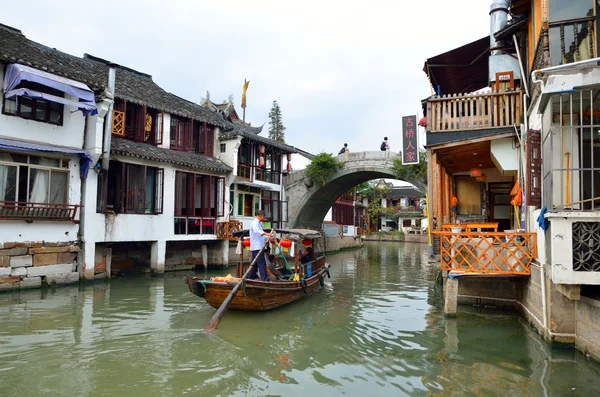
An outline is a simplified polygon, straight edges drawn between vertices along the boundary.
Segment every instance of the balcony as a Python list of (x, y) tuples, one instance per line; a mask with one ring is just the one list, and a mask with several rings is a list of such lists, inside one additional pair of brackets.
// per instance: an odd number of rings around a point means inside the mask
[(76, 223), (80, 221), (75, 219), (79, 205), (60, 204), (23, 202), (0, 201), (0, 220), (22, 220), (30, 222), (35, 220), (54, 221), (71, 221)]
[(234, 238), (233, 233), (243, 230), (243, 224), (239, 221), (232, 220), (227, 222), (218, 222), (217, 225), (216, 230), (217, 240), (223, 240), (236, 241), (239, 239), (235, 237)]
[(537, 256), (537, 233), (526, 233), (468, 232), (436, 231), (432, 233), (440, 238), (440, 269), (457, 273), (495, 275), (515, 275), (526, 276), (530, 275), (530, 265)]
[(523, 91), (519, 89), (513, 91), (479, 94), (456, 94), (430, 97), (427, 104), (427, 133), (450, 132), (506, 128), (510, 128), (519, 123), (523, 112), (522, 103)]

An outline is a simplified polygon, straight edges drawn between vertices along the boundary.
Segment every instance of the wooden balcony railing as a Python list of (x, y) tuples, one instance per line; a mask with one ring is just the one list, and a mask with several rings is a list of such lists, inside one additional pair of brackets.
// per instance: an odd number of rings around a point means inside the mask
[(29, 221), (38, 220), (67, 221), (78, 222), (75, 219), (79, 205), (59, 204), (24, 202), (0, 201), (0, 220), (22, 220)]
[(218, 222), (217, 224), (216, 231), (217, 239), (222, 240), (236, 241), (238, 239), (233, 237), (233, 233), (237, 232), (242, 230), (242, 223), (239, 221), (232, 220), (227, 222)]
[(487, 233), (467, 232), (455, 233), (444, 231), (436, 231), (432, 233), (440, 238), (440, 264), (442, 270), (457, 271), (468, 273), (513, 275), (529, 275), (531, 262), (537, 257), (537, 242), (535, 233), (497, 233), (491, 232)]
[(115, 135), (120, 136), (124, 136), (125, 134), (125, 113), (120, 111), (115, 110), (113, 111), (112, 128), (112, 134)]
[(456, 94), (432, 97), (428, 100), (427, 119), (427, 132), (442, 132), (510, 127), (519, 123), (522, 115), (522, 101), (523, 91), (517, 90), (497, 93), (475, 94)]

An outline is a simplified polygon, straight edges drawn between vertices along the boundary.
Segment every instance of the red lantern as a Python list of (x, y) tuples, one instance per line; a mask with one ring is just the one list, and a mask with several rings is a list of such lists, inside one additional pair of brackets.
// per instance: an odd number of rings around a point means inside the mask
[(261, 144), (259, 147), (259, 152), (261, 156), (264, 155), (265, 151), (265, 145)]
[(264, 167), (265, 163), (265, 158), (262, 156), (260, 156), (259, 159), (259, 165), (260, 167)]
[(313, 241), (310, 239), (304, 239), (303, 238), (302, 243), (305, 247), (308, 247), (312, 245)]
[(474, 168), (470, 170), (470, 176), (473, 177), (478, 177), (482, 175), (482, 173), (481, 169), (477, 168)]
[(291, 162), (288, 162), (287, 167), (287, 171), (290, 172), (292, 171), (292, 166)]
[(483, 174), (475, 178), (477, 182), (485, 182), (486, 180), (486, 176)]
[(290, 162), (291, 162), (292, 158), (292, 153), (287, 153), (287, 161)]
[(285, 240), (281, 240), (280, 244), (282, 248), (287, 248), (289, 249), (292, 245), (292, 241), (287, 239), (283, 239)]
[(250, 244), (250, 240), (251, 239), (248, 238), (244, 239), (242, 243), (244, 245), (242, 246), (248, 247), (252, 244)]

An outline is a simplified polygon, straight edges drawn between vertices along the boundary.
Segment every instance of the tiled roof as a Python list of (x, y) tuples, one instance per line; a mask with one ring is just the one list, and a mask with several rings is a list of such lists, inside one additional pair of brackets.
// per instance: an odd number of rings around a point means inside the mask
[(394, 187), (386, 196), (389, 198), (421, 198), (425, 197), (425, 194), (420, 192), (419, 190), (413, 187)]
[[(20, 30), (0, 24), (0, 62), (13, 63), (19, 63), (78, 81), (86, 84), (97, 93), (104, 91), (108, 81), (109, 62), (99, 58), (86, 54), (83, 58), (68, 54), (27, 39)], [(158, 110), (207, 123), (224, 128), (228, 128), (230, 124), (219, 115), (194, 103), (167, 92), (155, 83), (150, 75), (144, 74), (122, 66), (115, 65), (117, 69), (115, 93), (115, 97), (140, 105), (145, 105)]]
[(118, 138), (112, 138), (111, 143), (111, 153), (113, 154), (159, 162), (168, 163), (198, 169), (224, 173), (231, 172), (233, 169), (218, 159), (211, 157), (193, 153), (183, 152), (161, 148), (151, 145)]
[(228, 139), (232, 139), (238, 136), (241, 136), (251, 141), (257, 142), (263, 144), (267, 147), (272, 147), (281, 150), (285, 152), (293, 153), (297, 153), (297, 150), (293, 147), (285, 144), (279, 143), (274, 140), (257, 134), (253, 132), (249, 132), (248, 129), (250, 127), (243, 127), (236, 123), (231, 123), (234, 129), (227, 131), (223, 131), (219, 133), (219, 138), (223, 140)]
[(108, 73), (107, 67), (99, 64), (90, 60), (71, 55), (43, 45), (27, 39), (19, 30), (0, 24), (0, 61), (8, 63), (19, 63), (78, 81), (85, 83), (94, 91), (103, 91), (107, 83)]
[(138, 72), (124, 67), (118, 66), (116, 72), (115, 97), (140, 105), (143, 105), (172, 114), (204, 122), (221, 127), (226, 127), (227, 123), (215, 113), (208, 110), (199, 105), (167, 92), (155, 83), (150, 75)]

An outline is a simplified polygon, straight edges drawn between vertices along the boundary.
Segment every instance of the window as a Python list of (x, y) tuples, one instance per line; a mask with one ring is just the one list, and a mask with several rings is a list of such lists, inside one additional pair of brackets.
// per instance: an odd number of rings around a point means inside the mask
[(410, 219), (404, 219), (402, 223), (403, 227), (408, 228), (409, 228), (413, 225), (412, 224)]
[(123, 100), (116, 99), (114, 109), (120, 116), (124, 115), (124, 123), (113, 122), (113, 134), (117, 135), (136, 142), (142, 142), (157, 145), (162, 144), (164, 127), (163, 122), (164, 118), (164, 114), (153, 109), (127, 102)]
[(97, 202), (97, 212), (105, 212), (109, 210), (119, 213), (140, 214), (161, 214), (163, 210), (164, 180), (164, 169), (111, 161), (108, 173), (100, 174)]
[(237, 215), (242, 216), (249, 217), (253, 217), (259, 209), (259, 196), (253, 194), (243, 193), (238, 193), (238, 206)]
[(215, 234), (215, 228), (216, 218), (224, 216), (225, 190), (224, 178), (191, 173), (179, 172), (176, 173), (175, 194), (175, 234)]
[(251, 178), (251, 165), (252, 151), (253, 145), (246, 140), (242, 140), (242, 142), (238, 152), (238, 175), (240, 178), (249, 179)]
[(192, 120), (187, 120), (176, 117), (172, 115), (171, 117), (170, 130), (170, 149), (182, 151), (194, 151), (193, 142), (193, 124)]
[(226, 145), (225, 143), (221, 143), (220, 146), (220, 153), (225, 153), (226, 151)]
[(276, 184), (280, 184), (281, 180), (281, 153), (275, 150), (268, 149), (265, 151), (264, 158), (265, 158), (264, 165), (261, 167), (259, 163), (260, 154), (257, 151), (256, 156), (257, 161), (256, 166), (256, 179), (261, 181), (268, 182)]
[(545, 111), (541, 140), (542, 154), (542, 193), (543, 205), (547, 207), (549, 211), (555, 210), (562, 211), (597, 211), (600, 206), (600, 148), (600, 118), (597, 113), (600, 108), (600, 90), (598, 88), (553, 95)]
[(332, 220), (339, 225), (353, 225), (355, 221), (354, 216), (354, 207), (352, 202), (346, 202), (339, 199), (332, 207)]
[(570, 63), (593, 58), (595, 55), (595, 42), (594, 23), (596, 18), (594, 10), (594, 0), (551, 0), (549, 6), (549, 35), (551, 62), (553, 66), (557, 65)]
[[(3, 108), (3, 113), (37, 121), (58, 125), (62, 125), (64, 108), (63, 104), (48, 101), (43, 99), (35, 98), (31, 98), (23, 96), (16, 96), (9, 98), (4, 97)], [(64, 96), (62, 92), (40, 84), (23, 81), (15, 88), (28, 88), (43, 93), (45, 93), (60, 97)]]
[(0, 152), (0, 201), (24, 203), (39, 203), (66, 204), (68, 200), (68, 182), (69, 178), (68, 161), (12, 153)]

